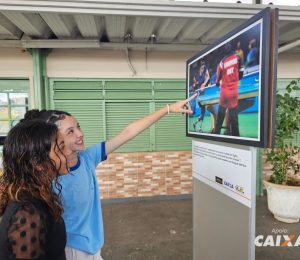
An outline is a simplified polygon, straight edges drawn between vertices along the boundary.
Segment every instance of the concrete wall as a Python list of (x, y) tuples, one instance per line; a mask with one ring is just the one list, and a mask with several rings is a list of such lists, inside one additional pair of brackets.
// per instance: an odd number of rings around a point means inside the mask
[[(137, 73), (134, 77), (127, 63), (124, 51), (107, 51), (91, 49), (54, 49), (49, 55), (47, 60), (48, 74), (49, 77), (82, 77), (87, 78), (92, 77), (102, 78), (106, 77), (117, 78), (185, 78), (185, 72), (186, 60), (194, 54), (193, 52), (161, 52), (147, 51), (149, 52), (135, 51), (129, 53), (131, 60), (133, 66)], [(33, 67), (30, 53), (25, 50), (14, 48), (2, 48), (0, 51), (0, 77), (26, 77), (31, 79), (33, 75)], [(300, 77), (300, 53), (293, 54), (285, 53), (279, 54), (278, 69), (278, 78), (293, 78)]]
[(2, 77), (3, 78), (25, 78), (29, 79), (30, 89), (29, 91), (31, 96), (30, 101), (30, 106), (34, 108), (34, 99), (33, 76), (33, 65), (32, 58), (31, 54), (27, 51), (22, 49), (14, 48), (0, 48), (0, 81)]
[(185, 78), (185, 61), (194, 53), (188, 52), (179, 52), (175, 53), (167, 52), (146, 52), (139, 51), (133, 52), (129, 52), (129, 56), (133, 67), (136, 71), (136, 75), (131, 71), (126, 58), (125, 51), (112, 51), (90, 50), (57, 50), (52, 51), (48, 58), (47, 62), (48, 76), (51, 77), (70, 77), (105, 78)]
[(25, 50), (15, 48), (0, 48), (0, 78), (7, 77), (21, 77), (32, 78), (33, 74), (33, 65), (31, 55)]
[[(108, 51), (76, 49), (67, 50), (61, 49), (55, 49), (49, 56), (47, 64), (49, 77), (90, 77), (135, 78), (185, 78), (185, 74), (186, 60), (196, 53), (192, 52), (153, 52), (149, 51), (148, 53), (140, 51), (136, 52), (129, 52), (131, 62), (137, 73), (134, 76), (127, 63), (125, 56), (125, 51)], [(294, 54), (283, 53), (279, 54), (278, 65), (278, 78), (293, 78), (300, 77), (300, 72), (298, 68), (300, 67), (300, 53)]]
[(278, 78), (300, 78), (300, 72), (299, 68), (300, 64), (300, 53), (281, 53), (283, 54), (279, 54), (278, 61)]

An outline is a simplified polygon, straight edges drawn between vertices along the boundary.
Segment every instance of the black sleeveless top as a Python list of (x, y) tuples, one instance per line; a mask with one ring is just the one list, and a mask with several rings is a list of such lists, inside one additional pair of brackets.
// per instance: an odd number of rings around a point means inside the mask
[(52, 216), (42, 202), (35, 200), (29, 200), (31, 201), (9, 202), (0, 223), (0, 260), (17, 259), (30, 259), (51, 260), (65, 260), (66, 231), (64, 222), (62, 218), (61, 218), (55, 223)]

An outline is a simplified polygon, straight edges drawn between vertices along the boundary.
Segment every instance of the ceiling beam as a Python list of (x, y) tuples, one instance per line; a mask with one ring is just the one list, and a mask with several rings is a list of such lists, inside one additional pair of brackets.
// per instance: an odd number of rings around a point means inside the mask
[(100, 37), (102, 25), (101, 24), (101, 17), (96, 17), (92, 15), (87, 15), (75, 14), (74, 17), (77, 25), (81, 34), (84, 38), (93, 39), (99, 39)]
[[(208, 40), (207, 38), (205, 42), (207, 42), (211, 43), (222, 37), (222, 36), (226, 34), (235, 28), (239, 26), (242, 22), (241, 20), (232, 20), (232, 22), (231, 23), (227, 23), (227, 25), (222, 26), (221, 25), (222, 30), (215, 31), (215, 34), (212, 34)], [(202, 37), (200, 40), (203, 41)], [(217, 26), (218, 29), (220, 26)], [(205, 35), (204, 36), (205, 38)]]
[(203, 44), (181, 44), (177, 43), (167, 44), (159, 44), (155, 43), (151, 44), (137, 43), (103, 43), (96, 40), (20, 40), (0, 40), (0, 47), (30, 48), (89, 48), (111, 50), (123, 50), (126, 48), (134, 50), (139, 50), (143, 51), (146, 49), (150, 51), (152, 50), (159, 51), (186, 51), (197, 52), (208, 46)]
[(125, 33), (126, 23), (126, 17), (124, 16), (115, 16), (117, 17), (111, 16), (105, 16), (105, 21), (108, 38), (109, 38), (111, 42), (119, 42), (124, 40)]
[(298, 23), (290, 23), (285, 27), (280, 30), (279, 31), (280, 38), (284, 40), (285, 42), (289, 42), (293, 41), (299, 37), (300, 33), (300, 24)]
[(227, 21), (222, 21), (222, 23), (219, 23), (218, 26), (216, 26), (208, 31), (200, 38), (201, 42), (208, 42), (210, 43), (215, 40), (214, 37), (219, 37), (224, 34), (224, 29), (230, 25), (232, 21), (230, 20), (225, 20)]
[(170, 42), (177, 36), (184, 26), (188, 23), (188, 19), (184, 18), (177, 18), (179, 19), (171, 18), (166, 18), (164, 23), (158, 28), (158, 32), (159, 40), (165, 42)]
[(2, 14), (14, 24), (22, 31), (27, 35), (31, 37), (46, 38), (46, 39), (50, 36), (52, 32), (48, 26), (45, 22), (40, 16), (39, 14), (33, 13), (26, 13), (11, 11), (3, 11)]
[(300, 46), (300, 39), (298, 39), (290, 43), (284, 45), (278, 48), (278, 53), (282, 53), (289, 50), (297, 47)]
[[(193, 19), (193, 20), (188, 22), (185, 27), (181, 30), (177, 36), (178, 41), (181, 42), (185, 41), (188, 39), (193, 39), (195, 38), (194, 35), (198, 35), (197, 36), (200, 34), (196, 34), (195, 31), (196, 30), (200, 28), (204, 28), (204, 26), (202, 24), (203, 20), (201, 19)], [(198, 38), (200, 37), (196, 37)]]
[(2, 14), (0, 12), (0, 35), (2, 34), (7, 35), (8, 38), (13, 39), (20, 39), (22, 35), (22, 31), (16, 26), (7, 18)]
[(159, 27), (158, 21), (159, 20), (152, 17), (135, 17), (134, 20), (132, 30), (132, 34), (134, 41), (141, 42), (145, 42), (145, 40), (147, 41), (153, 33), (156, 33), (156, 27)]
[(51, 29), (58, 39), (63, 39), (75, 37), (78, 34), (73, 17), (70, 15), (59, 14), (51, 13), (40, 13), (40, 14), (43, 19)]
[[(183, 29), (182, 34), (179, 38), (179, 41), (194, 40), (195, 38), (198, 40), (204, 35), (211, 30), (213, 30), (213, 28), (218, 27), (217, 24), (222, 20), (216, 19), (202, 19), (201, 21), (200, 19), (199, 25), (191, 31), (189, 25), (188, 25)], [(193, 25), (192, 28), (194, 27)]]

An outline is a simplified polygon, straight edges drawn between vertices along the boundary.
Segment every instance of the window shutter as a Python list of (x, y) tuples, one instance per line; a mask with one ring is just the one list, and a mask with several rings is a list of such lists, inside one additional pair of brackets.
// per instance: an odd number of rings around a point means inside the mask
[(152, 98), (152, 88), (151, 81), (127, 81), (123, 80), (125, 81), (105, 81), (105, 88), (106, 94), (105, 96), (106, 100), (123, 100), (121, 101), (130, 100), (151, 100)]
[[(191, 150), (191, 139), (186, 137), (186, 131), (185, 124), (186, 116), (178, 114), (170, 114), (167, 115), (155, 124), (155, 150), (159, 151), (166, 150)], [(158, 110), (164, 107), (167, 103), (163, 102), (163, 103), (155, 103), (155, 109)]]
[[(113, 137), (125, 128), (128, 124), (149, 114), (161, 108), (178, 100), (185, 98), (185, 82), (181, 80), (154, 80), (94, 79), (50, 79), (50, 85), (52, 93), (52, 108), (67, 111), (77, 118), (84, 132), (87, 146), (97, 143), (100, 140), (107, 140)], [(118, 149), (117, 152), (125, 152), (173, 150), (191, 150), (191, 140), (185, 136), (185, 115), (171, 114), (162, 119), (129, 142)]]
[[(116, 135), (125, 128), (128, 124), (146, 116), (150, 113), (149, 105), (149, 101), (152, 97), (152, 86), (151, 81), (144, 81), (140, 80), (136, 81), (121, 80), (111, 81), (105, 81), (106, 114), (106, 122), (107, 138), (110, 139)], [(151, 151), (150, 138), (150, 129), (148, 129), (118, 149), (117, 152), (124, 152), (147, 151)]]
[[(149, 109), (149, 103), (145, 102), (132, 102), (128, 103), (124, 102), (106, 102), (106, 117), (107, 135), (108, 139), (113, 137), (126, 127), (129, 123), (133, 122), (138, 119), (142, 118), (149, 114), (150, 110)], [(117, 152), (123, 152), (146, 151), (151, 151), (150, 142), (150, 129), (147, 129), (142, 133), (129, 142), (118, 149)]]
[[(171, 114), (166, 116), (159, 121), (155, 125), (155, 150), (159, 151), (164, 150), (191, 150), (191, 139), (186, 137), (186, 116), (178, 114)], [(172, 103), (177, 100), (181, 100), (185, 98), (185, 81), (156, 81), (154, 85), (155, 95), (155, 110), (159, 110), (168, 104)]]

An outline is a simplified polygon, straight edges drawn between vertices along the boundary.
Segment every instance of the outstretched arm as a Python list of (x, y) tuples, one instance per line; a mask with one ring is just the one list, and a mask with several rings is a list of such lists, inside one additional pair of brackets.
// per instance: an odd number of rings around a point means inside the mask
[(208, 82), (210, 79), (210, 77), (208, 69), (206, 69), (205, 76), (205, 80), (204, 85), (206, 86)]
[(210, 76), (207, 68), (205, 71), (205, 80), (201, 85), (200, 89), (203, 90), (207, 84), (210, 78)]
[(237, 55), (238, 59), (238, 65), (239, 75), (239, 79), (241, 79), (243, 77), (244, 69), (242, 66), (242, 64), (240, 56)]
[[(106, 156), (112, 152), (122, 145), (129, 141), (149, 127), (168, 113), (168, 106), (165, 107), (149, 115), (130, 124), (127, 127), (114, 137), (106, 142), (105, 146), (106, 152)], [(169, 106), (169, 113), (187, 113), (191, 114), (192, 112), (189, 106), (186, 108), (186, 104), (191, 100), (196, 97), (197, 93), (189, 98), (184, 100), (179, 101), (170, 105)]]

